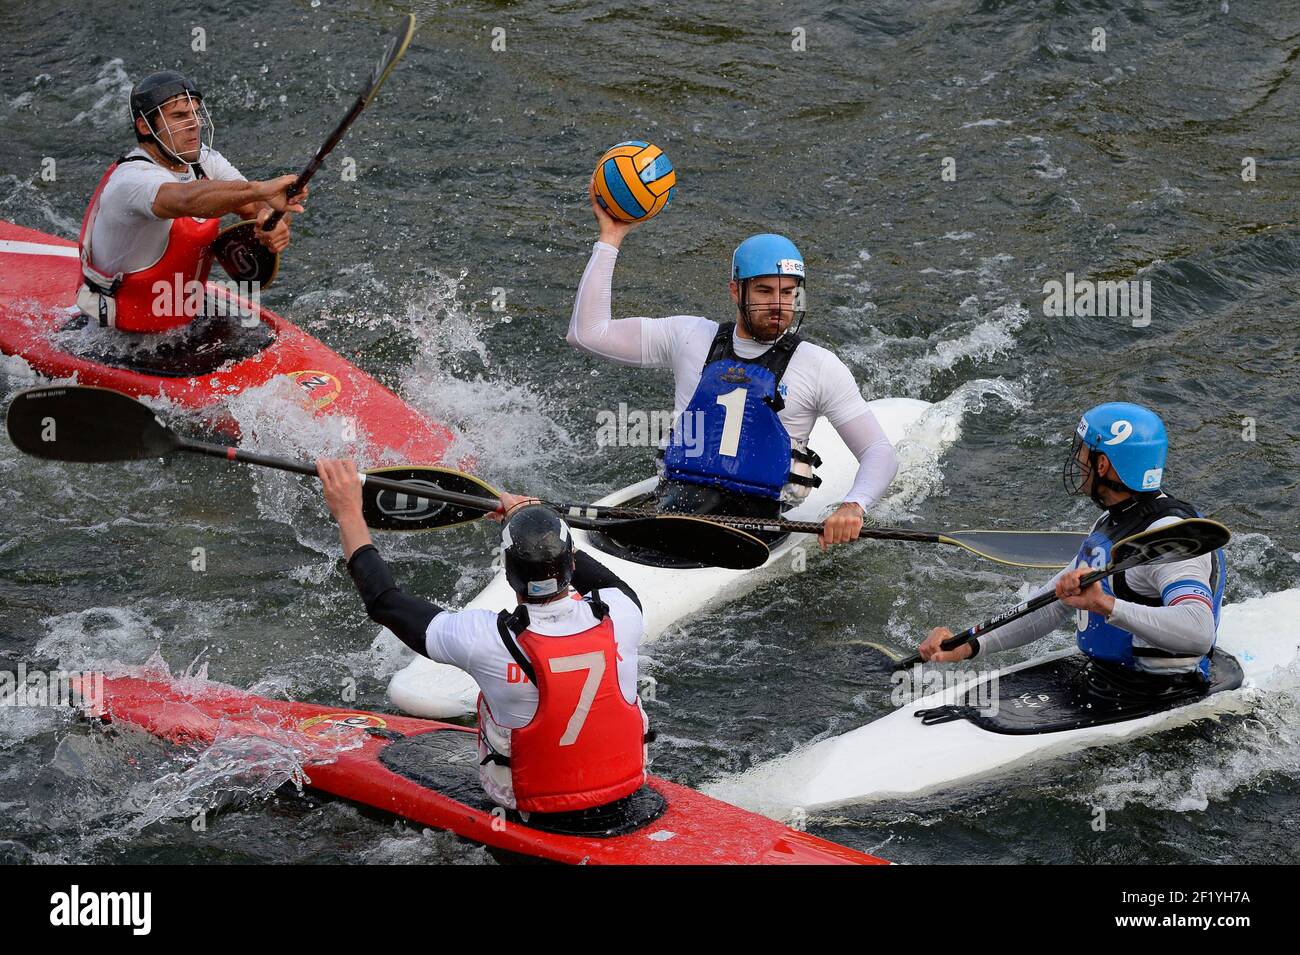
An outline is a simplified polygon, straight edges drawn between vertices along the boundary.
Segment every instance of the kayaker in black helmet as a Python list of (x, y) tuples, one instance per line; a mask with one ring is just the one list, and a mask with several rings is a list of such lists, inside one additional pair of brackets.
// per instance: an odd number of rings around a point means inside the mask
[(402, 593), (373, 544), (363, 518), (360, 482), (353, 462), (323, 459), (316, 462), (325, 498), (338, 523), (347, 566), (372, 620), (387, 627), (418, 654), (466, 670), (481, 688), (478, 704), (480, 779), (487, 794), (499, 805), (527, 813), (575, 813), (613, 804), (637, 792), (644, 783), (648, 723), (636, 692), (638, 648), (645, 629), (639, 599), (629, 586), (585, 552), (576, 551), (568, 525), (556, 512), (534, 500), (503, 493), (494, 519), (503, 520), (502, 542), (506, 576), (519, 601), (513, 609), (450, 611)]
[[(184, 75), (168, 69), (142, 78), (130, 92), (130, 113), (137, 146), (108, 167), (89, 202), (80, 233), (82, 283), (76, 303), (93, 323), (127, 332), (161, 332), (189, 324), (199, 309), (174, 306), (197, 298), (192, 291), (203, 287), (211, 265), (209, 247), (221, 228), (221, 216), (232, 213), (262, 221), (274, 210), (302, 213), (307, 190), (291, 198), (285, 193), (296, 177), (288, 174), (272, 180), (250, 182), (212, 146), (213, 125), (200, 90)], [(282, 251), (290, 242), (290, 215), (284, 216), (273, 230), (257, 235), (274, 252)], [(160, 295), (159, 282), (169, 293)]]

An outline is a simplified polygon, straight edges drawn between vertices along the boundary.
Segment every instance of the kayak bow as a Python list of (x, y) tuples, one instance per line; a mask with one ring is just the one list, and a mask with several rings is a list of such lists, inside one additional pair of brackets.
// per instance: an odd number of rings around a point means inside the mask
[[(429, 420), (370, 376), (279, 315), (261, 307), (259, 333), (270, 341), (253, 354), (240, 354), (200, 373), (134, 369), (105, 362), (102, 356), (70, 350), (81, 337), (72, 306), (81, 277), (76, 243), (0, 221), (0, 352), (22, 358), (35, 372), (55, 380), (77, 380), (80, 384), (104, 387), (132, 395), (162, 397), (182, 409), (202, 413), (216, 432), (232, 438), (239, 437), (239, 425), (224, 407), (230, 396), (260, 387), (277, 386), (316, 415), (336, 417), (377, 453), (388, 451), (398, 460), (435, 465), (443, 459), (454, 438), (450, 430)], [(252, 312), (252, 302), (237, 298), (238, 308)]]

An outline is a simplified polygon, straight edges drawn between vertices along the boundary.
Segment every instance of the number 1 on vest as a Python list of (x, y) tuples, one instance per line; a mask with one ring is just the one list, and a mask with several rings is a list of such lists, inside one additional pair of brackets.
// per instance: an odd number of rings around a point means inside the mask
[(716, 403), (724, 407), (725, 415), (720, 444), (719, 453), (725, 456), (734, 457), (738, 454), (740, 435), (747, 395), (747, 388), (737, 388), (716, 398)]

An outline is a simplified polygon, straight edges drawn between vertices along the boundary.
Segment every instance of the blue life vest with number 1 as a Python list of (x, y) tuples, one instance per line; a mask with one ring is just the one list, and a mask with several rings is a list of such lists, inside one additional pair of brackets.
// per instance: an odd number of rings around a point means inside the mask
[[(1188, 518), (1201, 516), (1193, 507), (1166, 495), (1137, 500), (1119, 515), (1109, 515), (1103, 518), (1082, 544), (1075, 566), (1099, 569), (1110, 563), (1112, 547), (1119, 541), (1147, 529), (1154, 521), (1166, 516)], [(1077, 623), (1077, 642), (1080, 650), (1092, 658), (1116, 663), (1130, 669), (1138, 669), (1136, 657), (1163, 658), (1194, 663), (1204, 679), (1209, 677), (1209, 656), (1185, 657), (1158, 648), (1134, 645), (1135, 634), (1112, 624), (1099, 613), (1076, 611)], [(1136, 593), (1127, 583), (1122, 572), (1100, 581), (1103, 591), (1117, 598), (1148, 606), (1164, 606), (1162, 598)], [(1210, 592), (1196, 595), (1211, 602), (1216, 626), (1219, 618), (1225, 582), (1223, 555), (1220, 549), (1211, 556)], [(1205, 587), (1187, 580), (1188, 590), (1203, 591)]]
[(801, 339), (788, 332), (756, 359), (741, 359), (733, 349), (734, 322), (720, 325), (707, 356), (697, 388), (674, 427), (663, 456), (665, 479), (717, 487), (740, 493), (779, 499), (786, 484), (794, 483), (814, 487), (820, 484), (820, 478), (791, 474), (792, 456), (816, 466), (821, 463), (812, 452), (792, 448), (790, 436), (777, 415), (785, 403), (779, 392), (779, 383)]

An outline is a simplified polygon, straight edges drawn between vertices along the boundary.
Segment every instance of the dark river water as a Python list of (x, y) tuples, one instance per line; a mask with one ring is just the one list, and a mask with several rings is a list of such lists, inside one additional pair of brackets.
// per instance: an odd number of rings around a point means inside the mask
[[(944, 0), (881, 3), (563, 2), (65, 3), (66, 17), (0, 0), (0, 218), (72, 239), (104, 166), (130, 146), (125, 98), (133, 80), (160, 67), (187, 71), (206, 93), (220, 150), (251, 179), (298, 170), (351, 102), (400, 11), (421, 20), (411, 51), (318, 177), (279, 278), (263, 300), (448, 426), (494, 486), (586, 501), (649, 474), (648, 450), (596, 444), (600, 409), (671, 407), (668, 373), (614, 366), (570, 349), (563, 341), (575, 287), (597, 233), (586, 200), (587, 175), (606, 146), (641, 137), (667, 150), (681, 177), (675, 202), (625, 243), (615, 280), (615, 315), (728, 314), (730, 250), (751, 232), (783, 231), (798, 243), (810, 269), (806, 336), (842, 356), (868, 397), (907, 396), (939, 404), (930, 432), (901, 448), (905, 466), (878, 519), (923, 527), (1085, 527), (1092, 504), (1064, 496), (1059, 469), (1081, 410), (1107, 400), (1136, 400), (1158, 409), (1172, 436), (1166, 486), (1233, 529), (1228, 599), (1237, 603), (1300, 587), (1298, 274), (1300, 8), (1291, 3)], [(269, 695), (328, 703), (353, 679), (359, 708), (384, 709), (387, 680), (406, 658), (376, 636), (338, 563), (335, 530), (314, 488), (298, 478), (191, 459), (84, 467), (34, 461), (0, 441), (0, 664), (118, 669), (161, 663)], [(1041, 576), (921, 545), (850, 545), (674, 628), (647, 649), (642, 670), (656, 681), (654, 772), (698, 786), (890, 712), (888, 665), (863, 640), (910, 650), (931, 625), (966, 626), (1008, 605)], [(1292, 668), (1252, 711), (1040, 765), (932, 797), (812, 815), (810, 831), (900, 862), (1300, 862), (1300, 672)], [(285, 786), (296, 766), (201, 759), (147, 739), (98, 735), (61, 710), (0, 708), (0, 861), (493, 861), (480, 848)], [(460, 606), (489, 580), (493, 532), (477, 524), (440, 535), (380, 539), (406, 589)], [(1150, 319), (1045, 314), (1044, 284), (1068, 279), (1150, 282)], [(300, 457), (331, 448), (306, 422), (252, 397), (235, 408), (251, 445)], [(33, 383), (21, 360), (3, 359), (6, 394)], [(192, 548), (206, 548), (207, 571), (190, 570)], [(1012, 660), (1070, 641), (1060, 633)]]

